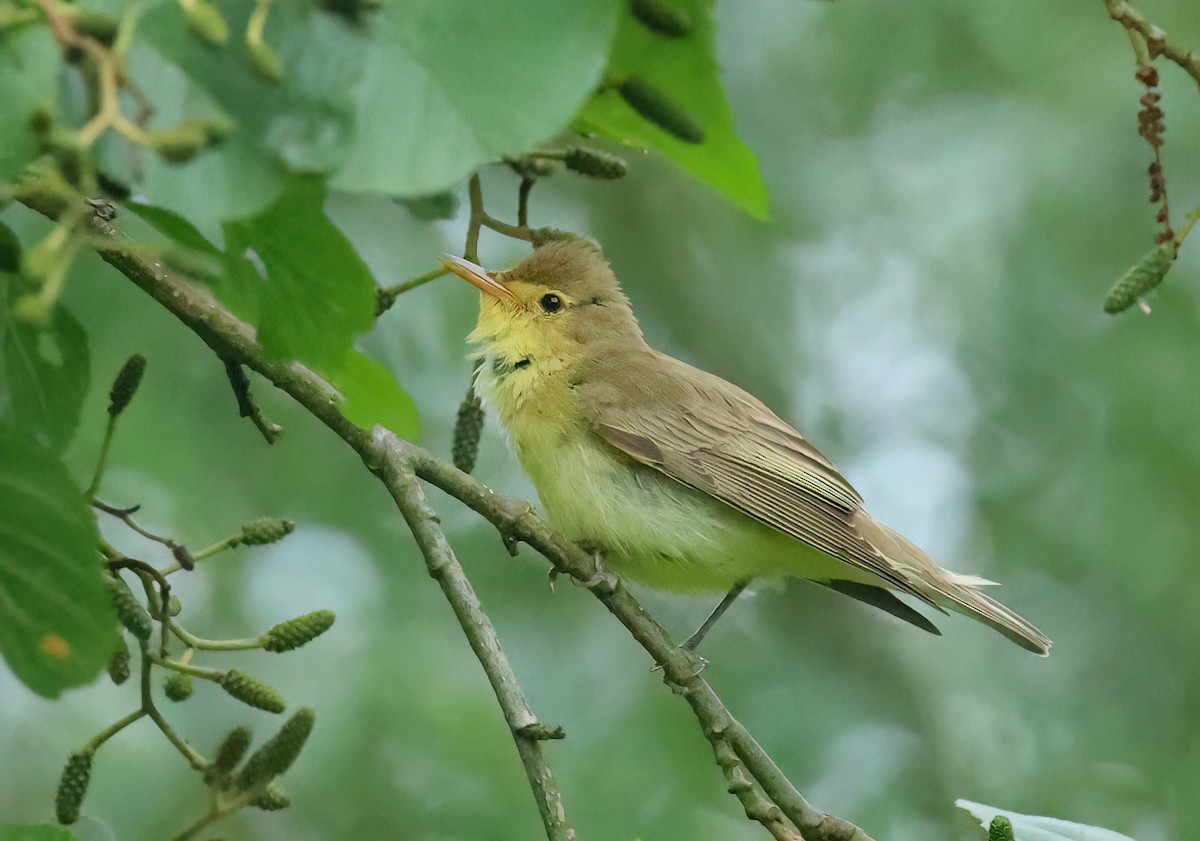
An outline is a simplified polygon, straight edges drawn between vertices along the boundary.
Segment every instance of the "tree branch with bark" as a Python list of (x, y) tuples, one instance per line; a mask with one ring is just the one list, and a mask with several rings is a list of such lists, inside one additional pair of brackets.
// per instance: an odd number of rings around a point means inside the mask
[[(552, 530), (526, 502), (501, 496), (457, 468), (383, 428), (362, 429), (345, 418), (331, 399), (332, 385), (302, 363), (272, 361), (257, 342), (252, 329), (222, 306), (205, 287), (140, 255), (111, 236), (94, 235), (89, 239), (99, 256), (170, 312), (213, 350), (222, 366), (239, 365), (260, 375), (287, 394), (349, 445), (385, 486), (412, 531), (432, 577), (437, 580), (495, 691), (530, 781), (548, 840), (574, 838), (541, 742), (562, 732), (542, 725), (532, 713), (489, 620), (455, 556), (420, 485), (419, 479), (442, 490), (492, 523), (507, 542), (524, 542), (543, 555), (557, 574), (565, 574), (589, 590), (648, 653), (663, 674), (664, 682), (690, 705), (722, 771), (748, 817), (764, 826), (774, 838), (813, 841), (872, 841), (865, 831), (848, 821), (822, 812), (807, 801), (748, 731), (728, 710), (702, 673), (705, 662), (675, 644), (667, 632), (616, 577), (597, 569), (594, 557)], [(24, 204), (53, 218), (85, 198), (63, 190), (62, 183), (26, 180), (18, 196)]]

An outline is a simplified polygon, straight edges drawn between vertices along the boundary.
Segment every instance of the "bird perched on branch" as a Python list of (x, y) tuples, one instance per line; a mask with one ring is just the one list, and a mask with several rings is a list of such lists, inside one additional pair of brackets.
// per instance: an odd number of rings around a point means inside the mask
[(593, 242), (578, 239), (547, 243), (514, 268), (496, 274), (460, 258), (444, 258), (444, 266), (482, 291), (478, 324), (470, 336), (480, 358), (475, 387), (506, 428), (519, 460), (535, 485), (549, 521), (562, 534), (597, 554), (610, 571), (657, 589), (678, 592), (729, 592), (716, 610), (685, 646), (692, 649), (749, 581), (796, 575), (880, 608), (935, 635), (938, 628), (897, 594), (944, 612), (948, 608), (983, 622), (1030, 651), (1047, 655), (1051, 642), (1036, 627), (979, 590), (988, 580), (947, 571), (901, 535), (869, 515), (858, 492), (817, 449), (758, 400), (735, 385), (651, 348), (611, 268)]

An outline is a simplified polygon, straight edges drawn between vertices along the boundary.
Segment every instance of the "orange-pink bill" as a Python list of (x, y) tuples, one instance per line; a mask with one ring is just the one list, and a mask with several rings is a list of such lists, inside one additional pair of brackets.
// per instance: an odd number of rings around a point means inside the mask
[(503, 301), (509, 302), (519, 307), (524, 308), (523, 302), (497, 278), (495, 274), (487, 272), (484, 268), (474, 263), (459, 257), (451, 255), (446, 255), (439, 259), (443, 266), (450, 272), (472, 284), (483, 292)]

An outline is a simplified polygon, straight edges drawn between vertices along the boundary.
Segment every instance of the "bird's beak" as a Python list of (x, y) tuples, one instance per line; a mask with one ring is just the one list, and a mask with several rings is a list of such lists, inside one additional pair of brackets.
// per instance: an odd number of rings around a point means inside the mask
[(467, 281), (483, 292), (501, 301), (509, 302), (518, 307), (524, 309), (524, 303), (496, 277), (495, 273), (490, 273), (480, 266), (467, 260), (451, 255), (446, 255), (439, 259), (442, 265), (450, 272)]

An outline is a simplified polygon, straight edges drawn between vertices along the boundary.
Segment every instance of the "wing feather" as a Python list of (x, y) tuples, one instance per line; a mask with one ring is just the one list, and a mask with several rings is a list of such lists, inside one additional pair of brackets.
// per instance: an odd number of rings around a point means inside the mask
[[(658, 353), (655, 366), (639, 366), (639, 383), (615, 383), (610, 377), (628, 377), (629, 366), (609, 366), (609, 379), (577, 385), (575, 391), (594, 431), (608, 443), (643, 464), (654, 467), (679, 482), (706, 493), (750, 517), (883, 580), (896, 589), (932, 604), (932, 598), (899, 571), (856, 527), (856, 517), (862, 509), (862, 498), (822, 454), (757, 400), (729, 383)], [(618, 399), (632, 390), (653, 389), (656, 399), (640, 400)], [(672, 371), (675, 365), (688, 370)]]
[[(976, 589), (982, 580), (946, 571), (905, 538), (873, 518), (864, 510), (862, 499), (827, 458), (763, 404), (734, 385), (653, 350), (640, 349), (636, 358), (623, 359), (615, 353), (573, 386), (585, 418), (597, 435), (624, 454), (716, 499), (754, 519), (878, 578), (883, 584), (943, 611), (947, 607), (978, 619), (1035, 653), (1048, 654), (1050, 640), (1026, 620)], [(848, 593), (931, 630), (889, 602), (881, 605), (879, 596), (866, 585)]]

